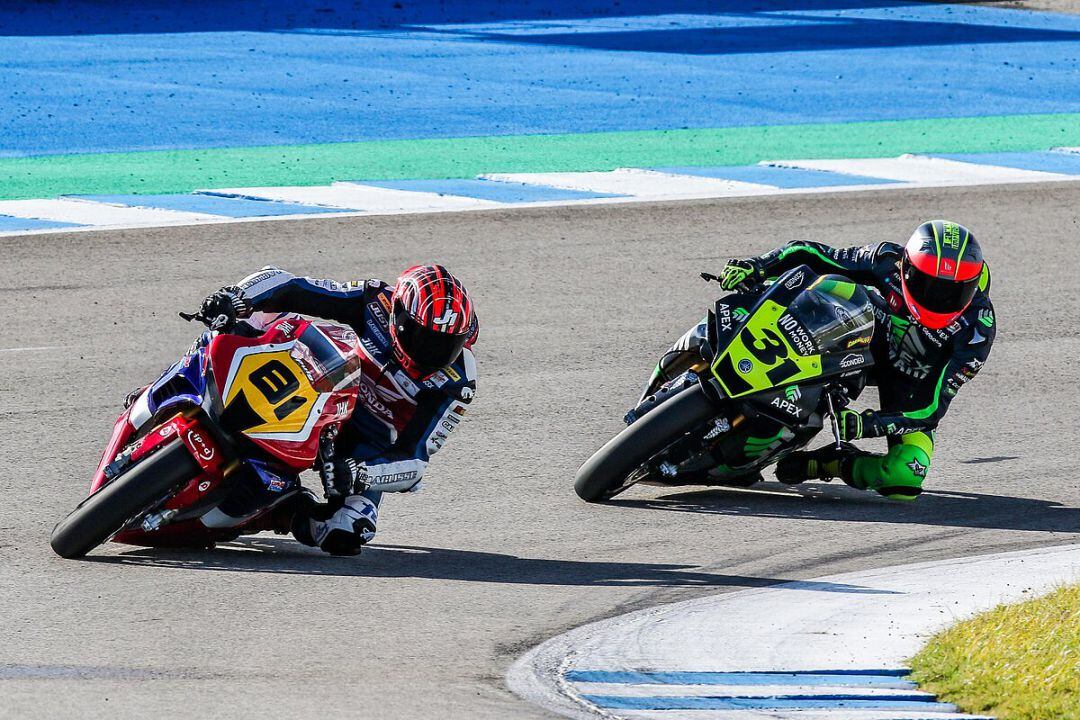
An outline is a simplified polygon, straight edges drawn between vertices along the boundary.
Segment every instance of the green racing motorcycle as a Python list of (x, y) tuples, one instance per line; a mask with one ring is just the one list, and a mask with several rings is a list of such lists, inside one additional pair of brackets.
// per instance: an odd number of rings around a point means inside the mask
[(804, 264), (761, 286), (747, 287), (719, 299), (703, 321), (686, 333), (659, 361), (636, 407), (626, 415), (627, 427), (590, 457), (577, 472), (575, 490), (582, 499), (593, 502), (612, 498), (638, 482), (675, 486), (698, 485), (747, 487), (761, 480), (761, 470), (804, 446), (831, 420), (834, 441), (840, 443), (835, 413), (860, 395), (873, 362), (869, 348), (874, 329), (874, 308), (865, 289), (840, 275), (817, 275)]

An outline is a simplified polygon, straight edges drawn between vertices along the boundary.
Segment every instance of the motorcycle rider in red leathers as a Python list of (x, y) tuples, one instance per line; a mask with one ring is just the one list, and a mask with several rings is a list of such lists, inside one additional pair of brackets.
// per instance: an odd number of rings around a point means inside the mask
[(327, 502), (321, 503), (305, 489), (260, 518), (248, 519), (266, 504), (265, 498), (231, 497), (202, 518), (211, 527), (236, 527), (242, 532), (290, 529), (299, 541), (336, 555), (355, 555), (374, 537), (381, 498), (384, 493), (417, 491), (429, 460), (458, 426), (475, 392), (476, 367), (471, 348), (478, 335), (478, 323), (469, 294), (462, 283), (439, 264), (410, 267), (392, 286), (376, 279), (344, 283), (303, 277), (269, 266), (210, 295), (203, 303), (202, 315), (219, 319), (226, 330), (241, 321), (257, 330), (287, 314), (300, 314), (329, 320), (352, 327), (360, 341), (362, 369), (356, 408), (335, 438), (325, 438), (319, 470)]

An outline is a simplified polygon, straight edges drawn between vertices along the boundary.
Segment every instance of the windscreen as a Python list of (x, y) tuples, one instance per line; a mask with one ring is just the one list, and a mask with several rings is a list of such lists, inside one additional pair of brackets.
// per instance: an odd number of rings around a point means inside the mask
[(301, 365), (315, 390), (321, 393), (327, 393), (347, 387), (358, 382), (361, 363), (357, 345), (357, 336), (352, 330), (336, 325), (311, 323), (302, 332), (290, 353)]
[(790, 305), (789, 312), (803, 324), (812, 337), (820, 352), (840, 351), (857, 346), (867, 346), (874, 330), (874, 319), (873, 308), (865, 290), (860, 286), (836, 275), (826, 275), (819, 278)]

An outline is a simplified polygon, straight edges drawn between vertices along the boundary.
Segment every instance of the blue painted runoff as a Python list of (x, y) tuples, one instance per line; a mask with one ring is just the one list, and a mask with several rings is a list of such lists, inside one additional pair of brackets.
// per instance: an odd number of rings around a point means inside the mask
[(479, 179), (418, 179), (414, 180), (380, 181), (352, 181), (357, 183), (391, 189), (459, 196), (504, 203), (519, 203), (589, 199), (615, 197), (625, 197), (624, 195), (579, 191), (521, 183)]
[(891, 696), (821, 695), (766, 697), (719, 697), (697, 696), (673, 697), (650, 697), (583, 695), (583, 699), (599, 707), (608, 709), (647, 710), (718, 710), (739, 709), (790, 710), (813, 709), (846, 709), (946, 712), (955, 712), (955, 705), (937, 702), (932, 696), (904, 695)]
[(46, 229), (80, 227), (84, 225), (79, 224), (17, 217), (5, 215), (0, 215), (0, 232), (14, 232)]
[(217, 195), (197, 193), (191, 194), (141, 195), (85, 195), (75, 196), (89, 200), (138, 207), (143, 207), (202, 213), (232, 218), (258, 217), (343, 212), (338, 209), (309, 205)]
[(900, 670), (761, 672), (673, 672), (579, 670), (567, 672), (564, 677), (571, 682), (626, 684), (659, 684), (749, 686), (801, 685), (805, 686), (868, 687), (902, 689), (914, 689), (916, 684), (903, 678), (909, 671)]
[(876, 184), (889, 184), (897, 182), (893, 180), (818, 170), (755, 165), (736, 167), (660, 167), (653, 169), (661, 172), (705, 177), (769, 185), (786, 189), (808, 188)]
[(1080, 153), (1060, 152), (1024, 152), (973, 154), (941, 154), (934, 156), (942, 158), (986, 165), (1001, 166), (1027, 170), (1073, 175), (1080, 175)]
[(545, 0), (450, 2), (443, 0), (187, 0), (71, 0), (0, 4), (0, 157), (158, 149), (207, 148), (419, 138), (679, 129), (993, 115), (1080, 112), (1080, 93), (1073, 92), (1080, 69), (1080, 16), (989, 7), (888, 0), (667, 0)]

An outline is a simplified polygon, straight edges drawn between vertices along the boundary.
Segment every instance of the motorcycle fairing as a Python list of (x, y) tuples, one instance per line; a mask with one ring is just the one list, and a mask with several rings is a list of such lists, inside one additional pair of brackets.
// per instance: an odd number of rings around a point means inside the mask
[(716, 338), (717, 353), (711, 365), (712, 375), (729, 398), (737, 398), (829, 375), (851, 375), (873, 364), (868, 349), (874, 326), (872, 306), (864, 290), (840, 275), (816, 275), (805, 265), (784, 273), (766, 290), (741, 320), (725, 322), (728, 297), (718, 301), (713, 312), (714, 324), (711, 335)]
[(779, 330), (777, 322), (787, 308), (765, 296), (758, 304), (743, 326), (717, 356), (711, 366), (712, 373), (729, 398), (737, 398), (770, 389), (782, 384), (791, 384), (821, 376), (821, 354), (805, 356), (799, 355), (790, 342)]
[(276, 321), (262, 336), (252, 338), (236, 335), (218, 335), (209, 347), (210, 363), (222, 404), (221, 421), (223, 426), (246, 437), (294, 470), (301, 471), (310, 467), (316, 458), (321, 427), (348, 419), (355, 407), (360, 364), (354, 332), (336, 326), (317, 324), (302, 317)]

